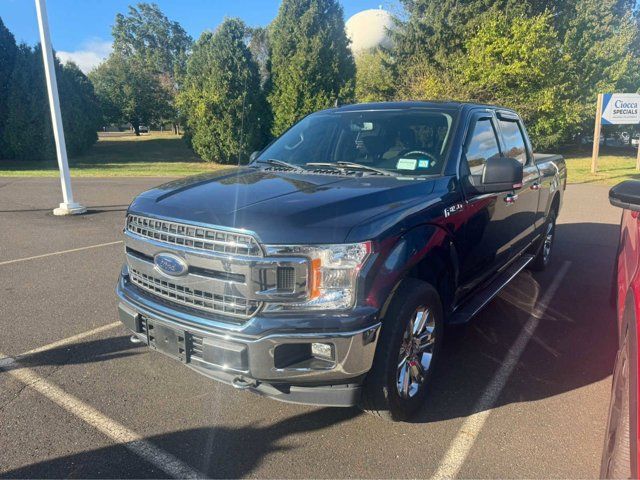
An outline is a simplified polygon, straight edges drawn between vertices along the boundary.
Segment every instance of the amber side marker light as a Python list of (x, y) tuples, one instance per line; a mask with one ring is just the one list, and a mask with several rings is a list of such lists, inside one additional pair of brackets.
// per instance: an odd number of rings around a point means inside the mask
[(321, 259), (317, 258), (311, 261), (310, 279), (310, 298), (314, 299), (319, 297), (321, 293), (322, 273), (321, 269), (322, 265)]

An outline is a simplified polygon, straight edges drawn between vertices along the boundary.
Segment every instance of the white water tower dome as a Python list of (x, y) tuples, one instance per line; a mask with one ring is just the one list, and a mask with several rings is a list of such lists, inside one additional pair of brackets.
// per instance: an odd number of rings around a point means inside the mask
[(354, 53), (365, 51), (378, 47), (389, 48), (391, 45), (391, 39), (388, 31), (394, 27), (394, 22), (391, 14), (387, 11), (381, 8), (377, 9), (370, 9), (362, 11), (354, 15), (346, 21), (345, 26), (347, 35), (351, 41), (351, 48)]

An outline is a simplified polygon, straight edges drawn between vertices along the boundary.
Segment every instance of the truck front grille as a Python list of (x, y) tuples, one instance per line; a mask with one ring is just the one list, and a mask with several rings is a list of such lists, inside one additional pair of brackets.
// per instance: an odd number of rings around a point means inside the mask
[(242, 318), (247, 318), (253, 315), (259, 307), (259, 303), (239, 297), (224, 295), (180, 285), (163, 278), (156, 277), (140, 271), (129, 265), (129, 274), (131, 282), (139, 288), (154, 295), (171, 302), (213, 313)]
[(206, 227), (184, 224), (172, 221), (162, 220), (131, 214), (127, 218), (127, 230), (137, 235), (164, 243), (224, 254), (255, 257), (262, 257), (262, 250), (252, 235), (227, 231)]

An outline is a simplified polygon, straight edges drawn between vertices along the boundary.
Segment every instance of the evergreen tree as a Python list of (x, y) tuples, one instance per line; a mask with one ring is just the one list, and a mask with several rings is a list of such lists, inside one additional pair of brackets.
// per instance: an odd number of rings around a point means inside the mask
[[(31, 160), (51, 160), (56, 156), (49, 104), (47, 96), (42, 51), (39, 44), (34, 49), (22, 44), (18, 49), (14, 67), (9, 84), (9, 93), (7, 101), (7, 116), (3, 135), (9, 158)], [(98, 104), (91, 85), (86, 76), (73, 63), (63, 67), (56, 57), (54, 64), (58, 85), (62, 118), (68, 154), (73, 155), (83, 152), (97, 141), (98, 117)]]
[(393, 71), (393, 67), (389, 53), (381, 49), (374, 49), (373, 51), (361, 52), (355, 56), (356, 70), (355, 95), (358, 102), (371, 102), (388, 101), (393, 99), (396, 93), (396, 86)]
[(4, 137), (1, 133), (5, 130), (5, 126), (8, 115), (8, 107), (9, 85), (18, 53), (18, 49), (14, 37), (11, 33), (5, 26), (1, 18), (0, 18), (0, 160), (7, 157), (9, 153), (8, 148), (4, 141)]
[[(12, 75), (9, 83), (8, 112), (4, 134), (4, 137), (11, 159), (36, 160), (51, 159), (55, 158), (55, 149), (48, 100), (46, 95), (44, 71), (40, 47), (35, 52), (25, 44), (19, 46)], [(56, 68), (58, 63), (56, 59)]]
[(270, 59), (269, 36), (267, 28), (258, 27), (251, 30), (249, 45), (252, 57), (258, 66), (261, 82), (261, 87), (267, 91), (270, 87), (271, 66)]
[(195, 152), (205, 160), (226, 163), (235, 163), (247, 158), (251, 151), (263, 146), (264, 138), (261, 132), (261, 123), (265, 118), (265, 102), (260, 90), (260, 74), (246, 42), (250, 31), (241, 20), (232, 18), (224, 21), (215, 32), (204, 32), (196, 43), (188, 63), (184, 86), (178, 97), (179, 103), (186, 116), (186, 136)]
[(64, 130), (69, 133), (65, 136), (67, 151), (70, 156), (76, 155), (86, 150), (98, 140), (97, 131), (101, 123), (99, 102), (94, 92), (93, 86), (85, 74), (72, 62), (68, 62), (59, 69), (58, 83), (60, 94), (60, 99)]
[(283, 0), (276, 18), (270, 27), (271, 67), (272, 88), (268, 98), (273, 112), (273, 120), (272, 133), (277, 136), (302, 117), (314, 111), (332, 106), (337, 102), (350, 102), (354, 96), (355, 63), (349, 48), (344, 26), (343, 11), (337, 0)]

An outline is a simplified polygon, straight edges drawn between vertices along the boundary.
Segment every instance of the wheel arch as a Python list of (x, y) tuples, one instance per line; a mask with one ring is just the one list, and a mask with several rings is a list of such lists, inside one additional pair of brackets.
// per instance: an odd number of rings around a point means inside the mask
[(554, 192), (554, 193), (548, 208), (547, 215), (549, 215), (552, 211), (556, 211), (556, 216), (559, 212), (560, 208), (561, 196), (560, 191), (559, 191)]
[(445, 318), (450, 311), (454, 298), (458, 277), (459, 265), (457, 251), (453, 237), (448, 231), (439, 225), (426, 224), (414, 228), (397, 239), (384, 258), (381, 258), (382, 264), (375, 275), (376, 279), (370, 290), (370, 295), (375, 295), (384, 300), (381, 306), (381, 314), (383, 318), (401, 283), (407, 278), (411, 278), (427, 282), (433, 286), (441, 297)]

